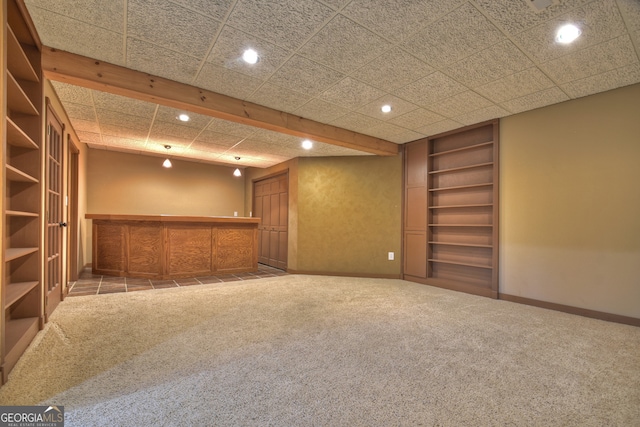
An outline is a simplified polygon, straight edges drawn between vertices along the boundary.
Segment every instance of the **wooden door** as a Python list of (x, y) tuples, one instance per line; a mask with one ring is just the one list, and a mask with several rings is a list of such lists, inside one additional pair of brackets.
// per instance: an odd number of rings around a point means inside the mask
[(62, 299), (62, 230), (66, 224), (63, 220), (62, 185), (63, 179), (63, 169), (62, 165), (63, 157), (63, 126), (49, 105), (47, 111), (46, 148), (46, 215), (46, 224), (45, 247), (46, 258), (45, 271), (45, 322)]
[(273, 177), (254, 182), (253, 189), (254, 193), (253, 210), (255, 216), (262, 219), (259, 227), (258, 259), (260, 263), (282, 269), (287, 269), (288, 243), (288, 174), (284, 173)]

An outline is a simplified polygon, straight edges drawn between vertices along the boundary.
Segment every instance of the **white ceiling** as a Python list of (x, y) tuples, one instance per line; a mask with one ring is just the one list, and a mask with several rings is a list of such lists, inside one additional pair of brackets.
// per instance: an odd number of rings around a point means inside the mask
[[(453, 129), (640, 82), (640, 0), (562, 0), (539, 13), (525, 0), (96, 0), (24, 0), (44, 45), (137, 70), (400, 144)], [(310, 152), (300, 149), (300, 138), (195, 114), (188, 123), (177, 122), (175, 109), (56, 82), (53, 83), (81, 141), (95, 148), (164, 154), (164, 144), (172, 145), (172, 155), (200, 161), (266, 167), (294, 157), (314, 155), (325, 156), (364, 155), (357, 151), (318, 142)], [(583, 35), (572, 45), (560, 45), (554, 41), (556, 27), (568, 21), (579, 24)], [(262, 59), (252, 67), (239, 59), (243, 51), (251, 46)], [(379, 109), (384, 102), (393, 106), (392, 112), (384, 115)]]

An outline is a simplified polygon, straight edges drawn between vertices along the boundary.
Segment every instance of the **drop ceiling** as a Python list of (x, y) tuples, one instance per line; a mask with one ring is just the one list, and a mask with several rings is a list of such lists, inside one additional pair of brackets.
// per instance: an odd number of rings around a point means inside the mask
[[(551, 5), (540, 12), (526, 0), (158, 0), (24, 0), (43, 45), (150, 74), (398, 144), (491, 119), (498, 118), (640, 82), (640, 0), (582, 0), (548, 1)], [(189, 123), (178, 122), (179, 109), (61, 82), (52, 82), (80, 140), (90, 147), (165, 156), (165, 145), (171, 145), (171, 155), (189, 160), (265, 168), (294, 157), (366, 155), (363, 151), (315, 141), (312, 151), (299, 147), (303, 138), (191, 112)], [(556, 29), (565, 22), (577, 23), (583, 35), (571, 45), (559, 45), (554, 39)], [(246, 48), (254, 48), (261, 60), (252, 66), (239, 59)], [(380, 109), (384, 103), (393, 106), (386, 115)]]

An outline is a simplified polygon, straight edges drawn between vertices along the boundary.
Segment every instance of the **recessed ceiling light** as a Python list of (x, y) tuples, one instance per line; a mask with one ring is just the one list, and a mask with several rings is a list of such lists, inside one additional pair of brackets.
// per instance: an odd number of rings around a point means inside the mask
[(183, 113), (178, 116), (178, 119), (183, 122), (186, 122), (190, 120), (190, 117), (186, 114)]
[(302, 143), (302, 148), (306, 149), (307, 150), (311, 149), (313, 147), (313, 143), (311, 140), (305, 139)]
[(555, 38), (556, 42), (564, 44), (568, 44), (572, 42), (578, 38), (581, 34), (581, 30), (577, 26), (573, 24), (566, 24), (561, 27), (558, 30)]
[(390, 105), (384, 105), (381, 107), (381, 111), (384, 113), (388, 113), (391, 112), (392, 108)]
[(245, 50), (242, 56), (243, 60), (248, 63), (251, 64), (255, 64), (259, 61), (259, 57), (257, 52), (255, 50), (251, 49), (246, 49), (248, 50)]

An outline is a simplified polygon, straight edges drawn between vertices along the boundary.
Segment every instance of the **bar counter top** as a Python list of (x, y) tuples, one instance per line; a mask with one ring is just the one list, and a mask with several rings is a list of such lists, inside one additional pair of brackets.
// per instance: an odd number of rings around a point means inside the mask
[(169, 215), (164, 214), (156, 215), (141, 215), (119, 214), (87, 214), (85, 214), (85, 219), (116, 221), (141, 221), (164, 222), (186, 222), (209, 223), (260, 223), (260, 218), (250, 217), (220, 216), (199, 216)]

